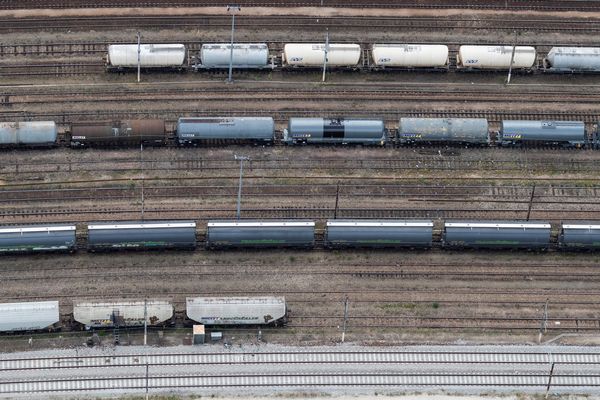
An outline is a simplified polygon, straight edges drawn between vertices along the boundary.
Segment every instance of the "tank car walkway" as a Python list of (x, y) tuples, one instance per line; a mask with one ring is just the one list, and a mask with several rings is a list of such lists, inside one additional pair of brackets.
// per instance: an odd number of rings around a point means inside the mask
[(91, 349), (49, 351), (30, 353), (6, 354), (0, 358), (0, 397), (22, 395), (30, 398), (52, 394), (96, 395), (110, 393), (142, 393), (148, 388), (150, 394), (173, 392), (230, 395), (262, 395), (297, 391), (348, 395), (381, 393), (403, 390), (429, 391), (443, 389), (463, 393), (482, 393), (492, 391), (507, 393), (521, 392), (544, 393), (549, 387), (551, 393), (600, 394), (600, 348), (555, 346), (421, 346), (382, 348), (370, 348), (354, 346), (320, 347), (310, 349), (270, 345), (223, 348), (217, 345), (196, 347), (155, 348), (124, 347), (100, 350)]

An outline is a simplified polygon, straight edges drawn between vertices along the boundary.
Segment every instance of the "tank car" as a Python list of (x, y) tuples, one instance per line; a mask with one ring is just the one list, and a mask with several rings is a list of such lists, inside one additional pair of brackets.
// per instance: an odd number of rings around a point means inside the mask
[[(186, 63), (186, 49), (184, 44), (142, 44), (140, 47), (140, 66), (145, 69), (152, 68), (164, 68), (181, 69), (185, 67)], [(124, 45), (109, 45), (106, 62), (108, 70), (118, 70), (130, 68), (137, 68), (138, 64), (138, 44), (126, 44)]]
[(149, 300), (145, 301), (101, 301), (97, 302), (91, 301), (76, 301), (73, 305), (73, 316), (74, 320), (82, 325), (87, 329), (94, 328), (123, 327), (143, 326), (145, 320), (148, 325), (158, 325), (170, 320), (173, 316), (174, 309), (173, 305), (170, 301), (162, 300)]
[(547, 70), (555, 72), (600, 72), (600, 47), (553, 47), (548, 53), (544, 61), (544, 66)]
[(433, 222), (431, 220), (425, 221), (397, 220), (327, 220), (326, 227), (325, 246), (329, 248), (341, 248), (364, 247), (374, 248), (405, 247), (432, 247)]
[(93, 223), (88, 226), (88, 250), (93, 252), (126, 249), (194, 249), (196, 245), (196, 223), (192, 221), (140, 221), (138, 222), (100, 223)]
[(434, 69), (447, 68), (448, 64), (448, 55), (449, 51), (447, 46), (443, 45), (402, 44), (372, 44), (372, 57), (373, 65), (380, 68), (403, 68), (407, 69), (414, 68), (429, 68)]
[(464, 45), (459, 47), (459, 52), (457, 56), (457, 68), (474, 69), (509, 70), (511, 63), (511, 59), (513, 59), (512, 68), (515, 69), (530, 69), (536, 64), (536, 51), (534, 47), (530, 46), (516, 46), (514, 53), (514, 60), (513, 57), (513, 46), (482, 46)]
[[(284, 51), (282, 55), (283, 66), (311, 68), (319, 68), (323, 66), (325, 58), (325, 44), (313, 44), (289, 43), (284, 45)], [(327, 54), (327, 66), (340, 68), (347, 67), (357, 67), (359, 63), (361, 55), (361, 48), (359, 44), (329, 44)]]
[(28, 225), (24, 226), (20, 226), (0, 227), (0, 253), (50, 252), (65, 251), (74, 251), (76, 248), (76, 227), (73, 225)]
[(550, 246), (551, 224), (543, 222), (519, 221), (453, 221), (451, 222), (445, 222), (443, 240), (444, 247), (457, 248), (470, 248), (481, 249), (485, 248), (498, 249), (520, 249), (545, 250)]
[(284, 325), (287, 321), (287, 309), (284, 297), (188, 297), (186, 300), (186, 314), (189, 319), (205, 325)]
[(57, 327), (60, 320), (59, 305), (59, 301), (39, 301), (35, 302), (0, 303), (0, 332), (15, 332), (24, 331), (51, 330)]
[(15, 147), (19, 146), (28, 147), (51, 147), (57, 145), (57, 127), (55, 122), (51, 121), (23, 121), (19, 122), (0, 122), (0, 147)]
[[(269, 49), (267, 43), (254, 43), (244, 44), (236, 43), (233, 47), (233, 56), (232, 67), (235, 69), (257, 69), (274, 68), (274, 64), (269, 62)], [(229, 68), (231, 56), (231, 44), (203, 44), (200, 51), (200, 62), (194, 66), (194, 70), (203, 69), (220, 69)]]
[(559, 238), (559, 244), (561, 248), (569, 250), (600, 250), (600, 222), (586, 222), (584, 223), (578, 222), (576, 223), (563, 223), (561, 226), (561, 230)]
[(536, 121), (514, 120), (502, 120), (499, 135), (499, 143), (503, 146), (511, 146), (525, 144), (560, 145), (566, 147), (571, 147), (580, 148), (587, 145), (587, 141), (584, 122), (578, 121)]
[(143, 145), (157, 146), (164, 145), (166, 141), (165, 121), (158, 119), (149, 119), (145, 120), (103, 121), (75, 122), (71, 123), (70, 144), (73, 148), (98, 146), (99, 147), (114, 146)]
[(242, 143), (249, 142), (255, 144), (263, 144), (268, 145), (273, 143), (275, 132), (275, 127), (273, 118), (269, 117), (185, 117), (178, 120), (176, 137), (179, 145), (188, 145), (206, 143), (222, 144), (223, 143)]
[(207, 225), (207, 248), (257, 248), (280, 247), (291, 247), (312, 248), (314, 245), (314, 235), (315, 223), (312, 221), (209, 221)]
[(489, 145), (490, 141), (488, 126), (488, 122), (486, 119), (468, 118), (463, 119), (455, 118), (400, 118), (397, 136), (397, 144), (403, 144), (426, 143), (453, 143), (483, 145)]
[(383, 120), (355, 119), (348, 119), (340, 118), (334, 119), (312, 118), (290, 118), (288, 124), (288, 128), (284, 130), (283, 137), (283, 142), (288, 145), (301, 144), (340, 144), (344, 145), (351, 144), (384, 146), (387, 141), (387, 134)]

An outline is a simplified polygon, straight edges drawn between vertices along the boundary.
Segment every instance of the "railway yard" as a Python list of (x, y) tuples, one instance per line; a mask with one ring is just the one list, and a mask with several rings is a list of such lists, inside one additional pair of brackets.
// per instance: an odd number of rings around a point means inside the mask
[[(600, 395), (600, 104), (600, 1), (551, 0), (239, 1), (233, 41), (227, 1), (156, 0), (150, 1), (0, 0), (0, 398), (177, 393), (219, 396), (275, 395), (290, 397), (426, 393), (523, 395)], [(206, 345), (193, 347), (192, 324), (206, 326)], [(240, 64), (232, 68), (233, 83), (227, 83), (229, 56)], [(415, 59), (402, 65), (397, 54)]]

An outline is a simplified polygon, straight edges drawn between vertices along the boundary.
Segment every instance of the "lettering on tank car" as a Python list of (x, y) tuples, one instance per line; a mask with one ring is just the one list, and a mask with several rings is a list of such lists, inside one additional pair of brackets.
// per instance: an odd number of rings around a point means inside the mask
[(295, 62), (299, 62), (303, 61), (303, 57), (292, 57), (291, 56), (290, 61)]
[(472, 59), (471, 60), (467, 60), (466, 59), (465, 64), (476, 64), (478, 63), (478, 59)]
[(323, 138), (345, 138), (345, 128), (343, 120), (333, 120), (328, 123), (324, 123), (323, 130)]
[(522, 139), (522, 134), (516, 133), (507, 133), (502, 135), (506, 138), (517, 139)]
[(401, 136), (407, 138), (422, 138), (423, 135), (419, 133), (402, 133)]
[(310, 138), (312, 135), (308, 133), (295, 133), (291, 135), (293, 136), (291, 137), (296, 138)]
[(391, 58), (379, 58), (378, 61), (378, 63), (384, 63), (391, 62)]
[(86, 137), (87, 136), (71, 136), (72, 139), (84, 139), (85, 141)]

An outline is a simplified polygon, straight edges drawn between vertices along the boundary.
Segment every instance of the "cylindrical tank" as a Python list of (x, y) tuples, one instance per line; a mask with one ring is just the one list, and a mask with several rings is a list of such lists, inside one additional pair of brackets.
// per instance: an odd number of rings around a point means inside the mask
[[(184, 44), (142, 44), (140, 47), (140, 64), (142, 68), (178, 68), (184, 66), (186, 59), (186, 49)], [(107, 63), (109, 67), (116, 68), (136, 68), (138, 64), (138, 48), (137, 44), (129, 44), (125, 45), (108, 45)]]
[(585, 221), (587, 222), (567, 223), (563, 223), (562, 226), (559, 243), (562, 248), (573, 250), (596, 250), (600, 249), (600, 223), (596, 221)]
[(157, 145), (164, 144), (166, 139), (165, 128), (165, 121), (157, 119), (149, 119), (145, 120), (103, 121), (73, 122), (71, 125), (71, 147), (118, 145), (138, 145), (141, 143), (153, 145)]
[(398, 137), (399, 143), (403, 144), (421, 142), (451, 142), (458, 143), (489, 144), (489, 140), (488, 121), (485, 119), (469, 118), (464, 119), (456, 118), (401, 118), (399, 122)]
[(314, 233), (315, 225), (313, 221), (236, 221), (232, 222), (226, 221), (209, 221), (207, 225), (207, 246), (210, 248), (255, 248), (278, 247), (300, 247), (309, 248), (314, 246)]
[[(250, 44), (234, 44), (233, 49), (233, 68), (240, 69), (255, 69), (268, 67), (269, 50), (267, 44), (263, 43), (254, 43)], [(195, 67), (201, 69), (224, 68), (228, 68), (231, 56), (231, 44), (203, 44), (200, 53), (201, 63)]]
[(444, 231), (444, 246), (448, 247), (471, 248), (496, 248), (519, 249), (547, 249), (550, 243), (551, 225), (545, 222), (521, 221), (451, 221), (445, 222)]
[(378, 145), (385, 145), (387, 139), (384, 120), (350, 119), (296, 118), (289, 118), (288, 129), (284, 131), (284, 142), (288, 144), (302, 143), (345, 144)]
[(33, 146), (52, 146), (56, 144), (57, 136), (57, 127), (54, 121), (28, 121), (24, 122), (0, 122), (0, 146), (14, 146), (18, 145)]
[(430, 247), (432, 243), (433, 221), (389, 220), (328, 220), (326, 224), (327, 229), (325, 239), (325, 246), (333, 248), (345, 248), (368, 247), (382, 248), (387, 247)]
[(372, 56), (374, 65), (382, 67), (396, 67), (411, 68), (415, 67), (422, 68), (439, 68), (447, 66), (448, 62), (448, 47), (444, 45), (399, 44), (373, 44), (372, 49)]
[(250, 142), (268, 144), (272, 143), (274, 138), (274, 120), (270, 117), (184, 117), (178, 119), (177, 130), (177, 139), (180, 144), (188, 144), (206, 142)]
[(74, 251), (76, 248), (76, 227), (73, 225), (26, 225), (22, 226), (12, 226), (0, 227), (0, 253), (40, 252), (57, 251)]
[(600, 71), (600, 47), (553, 47), (546, 56), (546, 65), (554, 70), (563, 71), (572, 71), (576, 72), (581, 71)]
[[(464, 45), (459, 48), (457, 59), (458, 67), (481, 69), (509, 69), (513, 55), (513, 46), (480, 46)], [(534, 66), (536, 59), (536, 51), (534, 47), (530, 46), (517, 46), (514, 52), (513, 69), (528, 69)]]
[[(325, 51), (325, 44), (297, 44), (293, 43), (284, 45), (283, 61), (284, 59), (284, 65), (303, 67), (322, 67), (324, 63)], [(329, 44), (329, 49), (327, 53), (327, 66), (332, 67), (353, 67), (358, 65), (361, 54), (361, 49), (359, 44)]]
[(192, 249), (196, 247), (196, 223), (192, 221), (138, 221), (134, 222), (104, 223), (93, 223), (88, 225), (88, 250), (93, 251), (128, 249), (166, 249), (170, 248), (183, 249)]
[(573, 147), (583, 147), (586, 143), (586, 135), (584, 122), (578, 121), (537, 121), (515, 120), (503, 120), (501, 124), (500, 137), (500, 144), (506, 146), (524, 142), (534, 142), (546, 144), (566, 144)]

